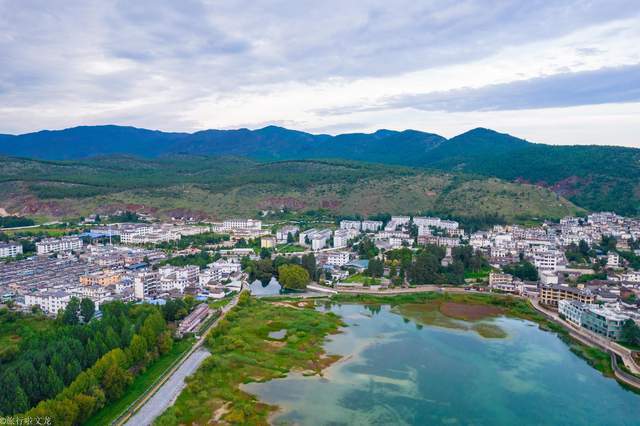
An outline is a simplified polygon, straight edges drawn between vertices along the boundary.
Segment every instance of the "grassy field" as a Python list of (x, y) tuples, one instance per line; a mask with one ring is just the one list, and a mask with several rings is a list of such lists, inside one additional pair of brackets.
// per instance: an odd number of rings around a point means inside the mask
[[(337, 358), (325, 355), (322, 346), (326, 335), (337, 332), (342, 323), (337, 316), (331, 313), (326, 314), (315, 310), (313, 302), (272, 302), (244, 297), (211, 334), (207, 344), (212, 354), (189, 380), (187, 385), (173, 406), (157, 419), (156, 425), (197, 424), (220, 423), (262, 425), (267, 424), (269, 415), (275, 408), (259, 402), (253, 396), (242, 391), (239, 387), (243, 382), (262, 381), (285, 376), (290, 370), (299, 370), (309, 374), (317, 374)], [(286, 330), (285, 336), (279, 339), (269, 337), (269, 333)]]
[(87, 421), (86, 425), (93, 425), (97, 426), (108, 425), (119, 416), (138, 398), (177, 360), (192, 347), (195, 341), (192, 337), (175, 342), (171, 350), (158, 359), (142, 373), (136, 377), (120, 399), (113, 403), (107, 405), (99, 411)]
[(361, 283), (371, 285), (378, 285), (381, 283), (381, 279), (367, 276), (363, 273), (356, 273), (341, 281), (347, 283)]
[(302, 246), (294, 244), (285, 244), (281, 245), (278, 245), (276, 249), (278, 253), (292, 253), (303, 252), (307, 249), (306, 248)]

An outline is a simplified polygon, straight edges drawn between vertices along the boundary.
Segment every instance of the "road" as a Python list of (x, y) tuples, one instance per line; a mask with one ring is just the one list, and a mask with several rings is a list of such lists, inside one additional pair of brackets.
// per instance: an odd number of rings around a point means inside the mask
[[(201, 364), (211, 354), (203, 345), (210, 330), (216, 327), (231, 309), (236, 306), (240, 293), (237, 294), (228, 305), (222, 308), (222, 313), (201, 336), (183, 359), (167, 373), (148, 391), (135, 402), (125, 414), (117, 419), (112, 424), (130, 426), (150, 425), (156, 417), (160, 415), (171, 406), (185, 385), (185, 379), (196, 371)], [(241, 293), (246, 287), (244, 280)]]
[(153, 395), (125, 424), (127, 426), (132, 426), (149, 425), (170, 406), (171, 406), (186, 384), (185, 379), (196, 371), (203, 361), (211, 355), (209, 351), (204, 347), (200, 347), (185, 359), (179, 367), (159, 389)]

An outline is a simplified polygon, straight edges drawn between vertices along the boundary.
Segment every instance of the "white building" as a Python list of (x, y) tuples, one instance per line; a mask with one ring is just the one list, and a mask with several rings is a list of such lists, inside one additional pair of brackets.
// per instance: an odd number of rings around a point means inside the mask
[(232, 274), (238, 272), (240, 272), (241, 268), (241, 264), (230, 259), (229, 260), (225, 259), (220, 259), (208, 265), (209, 268), (220, 271), (223, 274)]
[(288, 242), (288, 236), (290, 235), (295, 238), (296, 235), (299, 231), (299, 226), (287, 225), (278, 230), (276, 233), (276, 239), (278, 243), (283, 244)]
[(533, 256), (534, 264), (537, 268), (542, 269), (557, 270), (558, 257), (557, 253), (553, 251), (544, 251), (537, 253)]
[(362, 232), (375, 232), (383, 228), (383, 221), (366, 220), (362, 221), (361, 228)]
[(358, 221), (346, 220), (342, 220), (340, 223), (340, 229), (354, 229), (359, 231), (361, 229), (362, 223), (363, 222)]
[(46, 313), (50, 315), (56, 315), (59, 310), (65, 309), (71, 297), (69, 294), (63, 291), (45, 291), (25, 295), (25, 304), (27, 307), (38, 306)]
[(108, 287), (97, 285), (91, 285), (89, 286), (79, 286), (71, 290), (72, 295), (80, 299), (86, 298), (92, 300), (97, 308), (104, 303), (113, 300), (112, 293)]
[(350, 253), (345, 251), (337, 251), (328, 253), (326, 264), (329, 265), (336, 266), (340, 267), (346, 264), (350, 261)]
[(262, 223), (260, 220), (248, 219), (231, 219), (225, 220), (222, 224), (221, 229), (226, 231), (245, 230), (256, 231), (260, 231), (262, 227)]
[[(337, 230), (334, 232), (333, 241), (333, 247), (336, 248), (342, 248), (347, 247), (350, 236), (348, 229), (339, 229), (341, 230)], [(354, 228), (349, 228), (352, 229)]]
[(198, 285), (199, 267), (194, 265), (190, 265), (182, 267), (171, 266), (167, 265), (158, 269), (160, 281), (160, 291), (166, 291), (177, 290), (183, 293), (185, 288)]
[(64, 252), (82, 249), (83, 244), (82, 240), (75, 236), (66, 236), (59, 238), (46, 238), (36, 243), (37, 255), (44, 255), (59, 252)]
[(590, 305), (582, 303), (578, 301), (572, 300), (558, 300), (558, 311), (560, 315), (564, 316), (566, 320), (571, 322), (576, 325), (581, 326), (582, 322), (582, 317), (585, 310)]
[(139, 300), (144, 300), (145, 298), (154, 297), (157, 295), (160, 285), (158, 272), (148, 271), (139, 271), (141, 272), (136, 272), (133, 279), (134, 293), (135, 298)]
[(0, 243), (0, 258), (11, 257), (15, 257), (23, 253), (22, 245), (14, 243)]
[(607, 255), (607, 266), (610, 267), (615, 268), (620, 266), (620, 259), (618, 254), (614, 252), (609, 252)]

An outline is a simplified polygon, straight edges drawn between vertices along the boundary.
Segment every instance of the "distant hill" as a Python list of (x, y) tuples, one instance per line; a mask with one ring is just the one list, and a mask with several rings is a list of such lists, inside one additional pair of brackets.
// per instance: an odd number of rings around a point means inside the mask
[(254, 216), (261, 210), (307, 211), (324, 209), (339, 215), (370, 215), (380, 213), (404, 214), (429, 213), (461, 218), (474, 223), (486, 222), (486, 218), (523, 221), (538, 218), (556, 218), (581, 212), (574, 204), (546, 189), (530, 185), (506, 182), (498, 179), (454, 173), (342, 160), (290, 160), (266, 163), (237, 157), (210, 157), (178, 155), (151, 159), (122, 156), (97, 157), (87, 160), (59, 161), (12, 158), (0, 158), (0, 206), (13, 214), (47, 217), (75, 217), (95, 212), (107, 214), (120, 210), (131, 210), (147, 212), (160, 216), (188, 216), (219, 219), (237, 215)]
[(44, 131), (15, 136), (0, 134), (0, 154), (4, 155), (52, 160), (73, 159), (122, 154), (151, 158), (177, 154), (244, 157), (262, 161), (272, 161), (334, 158), (453, 171), (460, 171), (496, 177), (510, 181), (530, 183), (548, 188), (589, 210), (612, 210), (624, 215), (640, 215), (640, 149), (603, 146), (555, 146), (533, 143), (505, 134), (482, 128), (474, 129), (450, 139), (434, 134), (411, 130), (400, 131), (382, 130), (368, 134), (318, 135), (272, 126), (256, 130), (207, 130), (194, 133), (171, 133), (119, 126), (84, 126), (57, 131)]

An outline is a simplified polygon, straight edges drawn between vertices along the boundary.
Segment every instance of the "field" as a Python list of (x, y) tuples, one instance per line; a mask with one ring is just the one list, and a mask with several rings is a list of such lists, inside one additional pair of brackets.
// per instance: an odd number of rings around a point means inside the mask
[(0, 172), (0, 207), (14, 214), (55, 218), (84, 216), (94, 212), (108, 214), (120, 210), (138, 210), (162, 216), (189, 216), (218, 219), (233, 216), (255, 217), (260, 211), (285, 209), (291, 211), (325, 210), (337, 215), (371, 215), (377, 213), (415, 214), (420, 212), (461, 217), (475, 217), (494, 214), (509, 220), (523, 221), (540, 218), (556, 218), (580, 212), (579, 208), (548, 190), (536, 186), (506, 182), (492, 178), (348, 161), (289, 161), (262, 163), (244, 159), (179, 156), (152, 160), (127, 157), (108, 157), (83, 161), (43, 161), (20, 159), (4, 159)]

